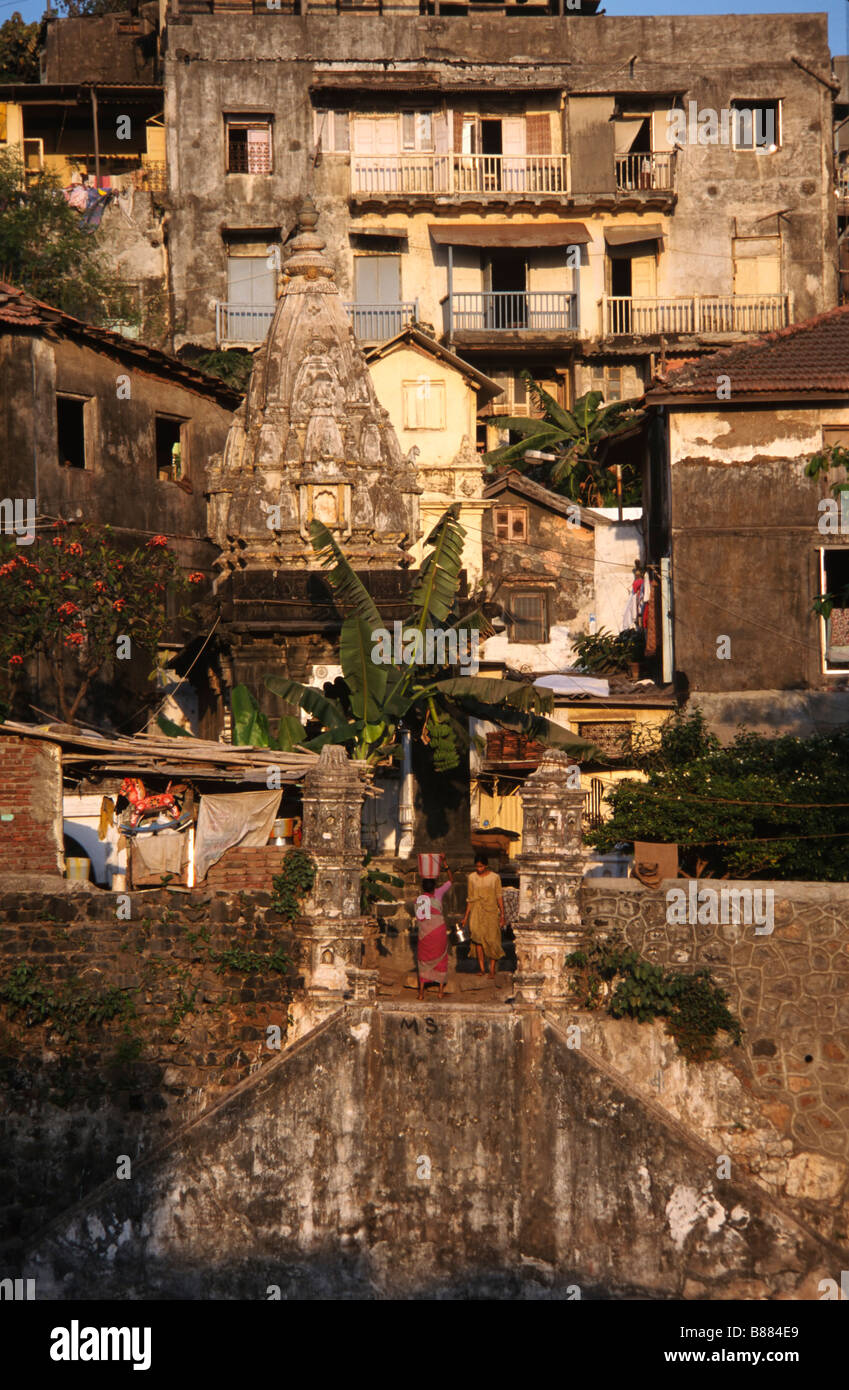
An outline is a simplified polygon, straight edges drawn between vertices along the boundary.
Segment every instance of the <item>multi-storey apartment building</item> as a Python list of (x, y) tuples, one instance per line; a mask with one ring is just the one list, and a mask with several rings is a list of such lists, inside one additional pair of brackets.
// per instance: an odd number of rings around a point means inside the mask
[(609, 18), (558, 0), (521, 8), (402, 1), (358, 10), (287, 0), (174, 0), (168, 23), (166, 74), (171, 272), (177, 343), (256, 344), (267, 330), (299, 197), (313, 196), (357, 334), (364, 343), (380, 342), (414, 319), (505, 388), (493, 410), (526, 410), (522, 366), (555, 385), (565, 401), (594, 386), (610, 400), (640, 392), (659, 354), (690, 355), (818, 313), (836, 302), (836, 239), (831, 148), (833, 86), (825, 15)]

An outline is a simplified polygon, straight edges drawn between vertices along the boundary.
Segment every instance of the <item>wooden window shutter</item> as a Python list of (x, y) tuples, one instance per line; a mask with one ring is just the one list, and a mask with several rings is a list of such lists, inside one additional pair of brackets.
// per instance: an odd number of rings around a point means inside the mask
[(496, 539), (509, 540), (509, 534), (510, 510), (506, 508), (494, 509), (493, 516)]
[(527, 114), (526, 119), (526, 151), (528, 155), (543, 155), (551, 153), (551, 122), (549, 113), (541, 113), (539, 114)]
[(463, 113), (455, 110), (453, 113), (453, 148), (455, 153), (462, 153)]

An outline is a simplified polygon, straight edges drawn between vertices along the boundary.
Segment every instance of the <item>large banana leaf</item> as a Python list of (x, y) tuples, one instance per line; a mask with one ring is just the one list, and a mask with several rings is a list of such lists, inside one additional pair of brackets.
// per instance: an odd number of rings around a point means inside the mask
[(240, 684), (232, 688), (230, 699), (231, 703), (233, 740), (234, 744), (265, 748), (270, 746), (270, 732), (267, 718), (260, 710), (254, 698), (244, 685)]
[(582, 434), (587, 435), (595, 419), (600, 405), (603, 400), (603, 392), (591, 391), (576, 400), (573, 413)]
[(345, 619), (342, 625), (340, 637), (340, 659), (344, 677), (350, 693), (351, 706), (355, 715), (371, 724), (380, 722), (382, 716), (381, 707), (386, 693), (388, 669), (386, 665), (378, 665), (372, 659), (373, 636), (369, 623), (360, 617), (352, 616)]
[(550, 712), (553, 707), (553, 694), (549, 691), (539, 690), (530, 683), (492, 677), (464, 676), (435, 681), (433, 688), (446, 698), (461, 701), (473, 699), (480, 703), (495, 707), (503, 706), (522, 711), (532, 711), (540, 714)]
[(443, 515), (435, 528), (426, 539), (425, 544), (433, 549), (425, 559), (411, 595), (411, 601), (417, 610), (415, 624), (422, 633), (430, 625), (444, 623), (452, 609), (458, 588), (463, 559), (463, 548), (466, 532), (458, 520), (459, 504), (453, 504)]
[(505, 445), (496, 450), (489, 452), (482, 457), (485, 464), (517, 463), (524, 462), (526, 453), (533, 450), (546, 452), (562, 440), (562, 432), (558, 431), (553, 433), (549, 430), (544, 433), (540, 427), (536, 433), (514, 444)]
[(329, 530), (323, 523), (313, 519), (310, 525), (311, 542), (320, 561), (327, 571), (330, 582), (343, 601), (351, 605), (358, 617), (362, 618), (372, 629), (384, 627), (381, 616), (371, 596), (353, 569)]
[(280, 717), (276, 746), (280, 751), (291, 752), (303, 745), (306, 738), (306, 731), (302, 723), (295, 716), (285, 715)]
[(266, 688), (286, 702), (296, 705), (318, 720), (328, 729), (347, 729), (352, 727), (338, 706), (318, 691), (286, 678), (270, 675), (265, 680)]
[(576, 438), (580, 430), (573, 414), (559, 405), (557, 401), (536, 381), (527, 369), (523, 369), (520, 373), (520, 377), (525, 381), (527, 386), (536, 402), (538, 408), (544, 412), (547, 418), (546, 423), (551, 422), (558, 426), (568, 437)]

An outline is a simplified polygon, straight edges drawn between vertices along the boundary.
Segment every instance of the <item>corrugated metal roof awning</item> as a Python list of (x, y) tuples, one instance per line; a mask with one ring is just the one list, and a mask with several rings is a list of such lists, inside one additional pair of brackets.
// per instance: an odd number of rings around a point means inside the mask
[(664, 234), (662, 224), (641, 224), (643, 225), (618, 226), (605, 228), (604, 235), (607, 245), (619, 246), (652, 241), (662, 241)]
[(431, 224), (430, 230), (433, 240), (438, 244), (473, 246), (541, 247), (586, 244), (593, 240), (584, 224), (576, 222), (518, 224), (506, 222), (504, 223), (474, 224), (453, 223)]

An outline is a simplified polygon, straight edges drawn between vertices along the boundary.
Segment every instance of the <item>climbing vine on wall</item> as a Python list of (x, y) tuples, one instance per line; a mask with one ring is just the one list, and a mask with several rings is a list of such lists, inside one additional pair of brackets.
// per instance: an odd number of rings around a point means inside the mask
[(289, 850), (284, 857), (281, 872), (273, 877), (272, 882), (273, 892), (272, 905), (287, 924), (291, 924), (299, 914), (301, 902), (311, 890), (315, 879), (316, 865), (310, 854), (306, 850), (294, 848)]
[(742, 1039), (742, 1025), (727, 1007), (728, 993), (715, 983), (706, 968), (687, 974), (672, 972), (646, 961), (619, 936), (595, 943), (587, 950), (571, 953), (566, 962), (579, 972), (571, 983), (578, 1007), (594, 1010), (606, 1003), (607, 1013), (616, 1018), (629, 1017), (643, 1023), (661, 1017), (683, 1056), (693, 1062), (703, 1062), (717, 1057), (716, 1038), (721, 1031), (729, 1034), (736, 1046)]

